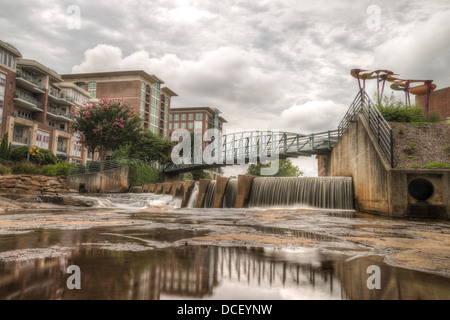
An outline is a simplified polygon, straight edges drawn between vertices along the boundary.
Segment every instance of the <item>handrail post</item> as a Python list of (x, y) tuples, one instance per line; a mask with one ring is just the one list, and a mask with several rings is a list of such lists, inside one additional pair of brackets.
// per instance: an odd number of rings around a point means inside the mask
[(331, 132), (332, 131), (328, 130), (328, 148), (331, 149), (331, 140), (330, 142), (331, 138)]

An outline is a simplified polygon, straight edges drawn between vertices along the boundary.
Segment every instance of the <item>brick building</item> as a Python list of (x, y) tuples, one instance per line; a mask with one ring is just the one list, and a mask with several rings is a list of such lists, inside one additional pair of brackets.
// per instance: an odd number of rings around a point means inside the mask
[(167, 87), (161, 87), (165, 82), (154, 75), (149, 74), (141, 70), (132, 70), (130, 71), (98, 72), (94, 73), (68, 74), (62, 75), (62, 79), (68, 82), (71, 82), (87, 91), (94, 98), (123, 98), (125, 103), (129, 105), (142, 119), (142, 129), (149, 130), (158, 135), (165, 138), (169, 137), (168, 130), (169, 116), (171, 101), (177, 94)]
[(25, 146), (36, 146), (50, 150), (59, 158), (65, 160), (70, 159), (75, 162), (85, 163), (89, 156), (86, 149), (78, 142), (79, 138), (69, 133), (69, 125), (72, 119), (70, 112), (74, 111), (89, 100), (90, 96), (88, 92), (64, 82), (59, 74), (47, 67), (34, 60), (23, 59), (19, 51), (10, 45), (0, 41), (0, 89), (1, 139), (8, 132), (9, 141), (13, 147)]
[[(185, 129), (191, 132), (201, 132), (203, 138), (207, 129), (218, 129), (221, 133), (223, 130), (223, 125), (228, 122), (224, 118), (220, 116), (221, 111), (215, 108), (207, 107), (190, 107), (186, 108), (172, 108), (169, 117), (169, 136), (171, 137), (174, 130), (179, 129)], [(203, 170), (207, 173), (214, 179), (222, 174), (221, 168), (214, 168), (210, 170)], [(203, 148), (205, 148), (205, 144), (203, 144)]]
[(209, 129), (215, 128), (222, 132), (223, 128), (223, 124), (227, 122), (224, 118), (220, 116), (221, 111), (217, 109), (209, 107), (190, 107), (186, 108), (172, 108), (169, 117), (169, 137), (173, 131), (177, 129), (186, 129), (191, 132), (197, 131), (201, 131), (203, 136), (205, 132)]
[[(445, 88), (433, 91), (430, 96), (429, 107), (429, 113), (437, 113), (442, 117), (440, 118), (446, 119), (450, 118), (450, 87)], [(425, 95), (415, 96), (415, 101), (416, 105), (421, 105), (425, 110), (427, 96)]]

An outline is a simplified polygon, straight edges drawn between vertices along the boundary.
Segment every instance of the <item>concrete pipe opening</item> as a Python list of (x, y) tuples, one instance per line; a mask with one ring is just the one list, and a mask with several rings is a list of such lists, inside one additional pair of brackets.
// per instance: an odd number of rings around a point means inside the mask
[(408, 191), (410, 195), (414, 198), (419, 201), (424, 201), (429, 199), (434, 193), (434, 187), (432, 183), (428, 180), (423, 178), (418, 178), (411, 181), (408, 186)]

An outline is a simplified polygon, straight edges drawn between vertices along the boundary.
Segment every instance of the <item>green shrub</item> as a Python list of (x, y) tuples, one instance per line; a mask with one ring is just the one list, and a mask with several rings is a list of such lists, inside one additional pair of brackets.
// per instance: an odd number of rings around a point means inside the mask
[(439, 114), (437, 113), (430, 113), (425, 117), (428, 122), (432, 122), (433, 123), (441, 121), (441, 118)]
[[(57, 162), (57, 158), (51, 150), (45, 149), (39, 149), (39, 153), (34, 156), (30, 155), (30, 162), (41, 165), (56, 164)], [(12, 149), (11, 154), (11, 160), (15, 162), (19, 162), (26, 161), (28, 156), (28, 146), (23, 146)]]
[(385, 119), (389, 122), (418, 122), (425, 121), (425, 117), (422, 108), (418, 106), (407, 106), (395, 104), (388, 105), (384, 106), (378, 103), (377, 107)]
[(11, 173), (11, 169), (9, 167), (2, 165), (0, 165), (0, 175), (10, 174)]
[(69, 174), (69, 170), (72, 166), (76, 166), (74, 165), (64, 161), (60, 161), (55, 165), (47, 165), (43, 166), (41, 170), (42, 174), (49, 176), (66, 176)]
[(137, 186), (141, 186), (147, 184), (151, 184), (161, 182), (163, 182), (163, 175), (161, 171), (157, 170), (152, 167), (141, 162), (136, 161), (129, 163), (130, 168), (129, 179), (130, 183), (130, 187)]
[(427, 164), (423, 166), (422, 167), (422, 168), (431, 169), (448, 168), (450, 168), (450, 164), (439, 162), (432, 162)]
[(32, 163), (24, 162), (18, 162), (20, 163), (15, 163), (11, 168), (12, 173), (15, 174), (24, 174), (37, 175), (41, 174), (41, 168), (37, 165)]

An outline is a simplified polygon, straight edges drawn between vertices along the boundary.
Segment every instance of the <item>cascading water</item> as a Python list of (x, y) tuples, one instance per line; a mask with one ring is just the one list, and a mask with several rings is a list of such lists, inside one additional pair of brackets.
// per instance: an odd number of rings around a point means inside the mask
[(223, 208), (234, 208), (235, 206), (236, 199), (237, 193), (238, 180), (236, 179), (230, 179), (227, 184), (224, 196), (223, 204)]
[(332, 177), (304, 178), (255, 178), (252, 183), (248, 207), (272, 207), (281, 206), (304, 205), (317, 208), (340, 209), (345, 209), (349, 210), (353, 209), (353, 193), (352, 178), (348, 177)]
[(216, 187), (216, 182), (217, 181), (213, 180), (209, 182), (207, 190), (205, 197), (204, 206), (204, 208), (212, 208), (214, 204), (214, 199)]
[(190, 195), (189, 198), (188, 202), (186, 206), (188, 208), (195, 208), (195, 207), (197, 200), (199, 192), (199, 188), (198, 183), (197, 181), (194, 185)]

